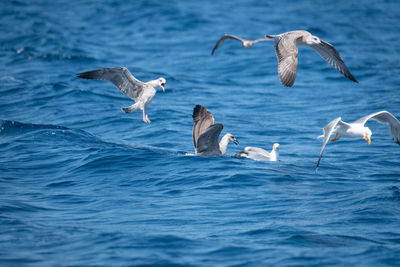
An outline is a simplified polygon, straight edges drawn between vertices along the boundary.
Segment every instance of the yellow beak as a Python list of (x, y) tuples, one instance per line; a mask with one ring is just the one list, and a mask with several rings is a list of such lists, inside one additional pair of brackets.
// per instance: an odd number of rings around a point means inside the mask
[(368, 140), (368, 144), (371, 144), (371, 140), (368, 136), (364, 136), (363, 140), (364, 138), (367, 142)]

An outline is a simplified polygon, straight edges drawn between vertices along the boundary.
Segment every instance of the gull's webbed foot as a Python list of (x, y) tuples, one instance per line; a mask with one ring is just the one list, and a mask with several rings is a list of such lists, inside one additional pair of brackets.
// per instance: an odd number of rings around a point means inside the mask
[(331, 142), (334, 142), (339, 140), (341, 138), (339, 138), (335, 136), (335, 137), (331, 139)]
[(147, 115), (146, 114), (143, 118), (143, 121), (150, 124), (151, 122)]

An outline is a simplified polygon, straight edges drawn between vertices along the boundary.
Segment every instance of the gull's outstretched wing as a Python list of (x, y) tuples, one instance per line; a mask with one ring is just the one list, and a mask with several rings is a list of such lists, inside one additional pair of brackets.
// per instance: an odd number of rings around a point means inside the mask
[(276, 43), (275, 46), (276, 55), (278, 60), (278, 72), (282, 85), (290, 87), (295, 83), (298, 61), (297, 57), (298, 55), (298, 48), (296, 43), (297, 35), (283, 35)]
[(195, 149), (197, 146), (197, 141), (201, 134), (205, 132), (208, 128), (214, 124), (214, 119), (211, 113), (204, 107), (200, 105), (196, 105), (193, 110), (193, 116), (192, 114), (194, 124), (193, 126), (192, 133), (193, 141)]
[(341, 122), (341, 117), (339, 117), (333, 120), (323, 128), (323, 134), (324, 138), (323, 145), (320, 152), (319, 157), (317, 164), (315, 168), (317, 171), (317, 169), (319, 166), (325, 147), (328, 142), (330, 137), (338, 125), (345, 128), (348, 127), (350, 127), (349, 124), (342, 121)]
[(274, 39), (268, 38), (260, 38), (252, 41), (253, 43), (253, 44), (264, 41), (268, 41), (272, 42), (270, 41), (274, 42)]
[(388, 111), (380, 111), (363, 117), (354, 122), (355, 123), (359, 123), (363, 125), (370, 119), (372, 119), (384, 124), (388, 124), (389, 128), (390, 135), (392, 139), (393, 140), (398, 144), (400, 145), (400, 123), (398, 119)]
[(332, 66), (346, 77), (351, 80), (357, 83), (359, 83), (358, 82), (350, 72), (341, 57), (339, 53), (335, 48), (335, 47), (327, 42), (320, 40), (321, 42), (317, 44), (310, 45), (314, 50)]
[(221, 154), (221, 153), (218, 140), (221, 132), (224, 126), (220, 123), (211, 126), (203, 133), (201, 134), (197, 140), (197, 144), (196, 151), (198, 154), (215, 155)]
[(137, 101), (137, 98), (142, 94), (143, 90), (146, 86), (146, 84), (138, 80), (131, 74), (127, 68), (123, 67), (115, 67), (113, 68), (104, 68), (90, 71), (77, 74), (77, 77), (87, 79), (106, 80), (112, 82), (116, 86), (117, 86), (122, 93)]
[(219, 45), (227, 39), (231, 39), (241, 41), (239, 42), (243, 42), (245, 40), (241, 38), (234, 35), (226, 34), (224, 34), (217, 42), (212, 50), (212, 53), (211, 54), (213, 55), (215, 51), (219, 46)]

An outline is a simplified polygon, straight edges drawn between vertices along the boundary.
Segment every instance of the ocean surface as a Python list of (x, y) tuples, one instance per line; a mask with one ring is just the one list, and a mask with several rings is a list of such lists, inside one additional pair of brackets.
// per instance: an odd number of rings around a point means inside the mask
[[(314, 170), (323, 141), (317, 138), (326, 124), (338, 116), (349, 122), (376, 111), (387, 110), (400, 118), (400, 1), (390, 1), (227, 1), (103, 1), (85, 0), (27, 1), (0, 1), (0, 266), (7, 266), (272, 266), (400, 266), (400, 148), (389, 137), (387, 126), (371, 121), (367, 123), (373, 132), (371, 145), (362, 139), (344, 140), (328, 144), (318, 172)], [(239, 42), (226, 40), (211, 57), (213, 45), (225, 32), (252, 39), (297, 29), (305, 29), (335, 46), (359, 84), (348, 80), (308, 47), (299, 48), (299, 67), (295, 84), (291, 89), (281, 85), (277, 73), (277, 63), (273, 43), (263, 42), (246, 51)], [(158, 91), (149, 108), (150, 125), (143, 122), (141, 111), (127, 115), (120, 109), (134, 103), (109, 82), (78, 79), (76, 73), (98, 68), (125, 66), (139, 79), (145, 81), (166, 77), (166, 92)], [(238, 146), (230, 143), (226, 157), (201, 157), (184, 155), (194, 152), (192, 140), (192, 110), (197, 103), (205, 106), (224, 127), (222, 134), (231, 133), (241, 142)], [(280, 143), (280, 162), (261, 162), (229, 157), (247, 146), (255, 146), (270, 150), (275, 142)]]

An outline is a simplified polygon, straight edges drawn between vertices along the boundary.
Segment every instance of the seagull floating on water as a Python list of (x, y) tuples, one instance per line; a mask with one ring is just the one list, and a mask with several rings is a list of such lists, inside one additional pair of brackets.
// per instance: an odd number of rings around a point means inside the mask
[(131, 74), (127, 68), (123, 67), (116, 67), (112, 68), (103, 68), (77, 74), (77, 77), (87, 79), (106, 80), (111, 82), (124, 94), (128, 96), (136, 102), (132, 105), (121, 109), (126, 113), (131, 113), (139, 109), (143, 111), (143, 121), (147, 123), (152, 123), (149, 119), (147, 114), (148, 106), (151, 102), (156, 93), (156, 88), (161, 87), (164, 93), (165, 89), (166, 80), (161, 77), (155, 80), (152, 80), (148, 82), (143, 82), (138, 80)]
[(232, 156), (235, 157), (243, 157), (252, 159), (258, 161), (278, 161), (279, 159), (279, 146), (281, 146), (277, 143), (273, 143), (273, 148), (271, 152), (269, 152), (261, 148), (255, 147), (247, 147), (242, 151)]
[(240, 41), (241, 43), (242, 41), (242, 47), (246, 49), (248, 49), (252, 47), (255, 43), (263, 41), (271, 41), (271, 40), (266, 38), (262, 38), (254, 40), (247, 40), (234, 35), (228, 34), (224, 34), (217, 42), (212, 50), (212, 56), (215, 52), (215, 51), (219, 46), (219, 45), (227, 39), (231, 39)]
[(389, 126), (389, 132), (391, 137), (396, 143), (400, 145), (400, 124), (399, 120), (390, 113), (386, 111), (381, 111), (365, 116), (359, 119), (352, 123), (347, 123), (342, 121), (340, 116), (333, 120), (323, 128), (323, 135), (318, 137), (324, 138), (323, 144), (316, 167), (316, 170), (320, 163), (324, 149), (329, 140), (330, 136), (334, 134), (336, 135), (331, 140), (333, 143), (341, 138), (357, 138), (361, 137), (366, 140), (370, 145), (371, 141), (371, 137), (372, 133), (370, 129), (364, 126), (367, 121), (371, 119), (375, 120), (381, 123), (388, 124)]
[(204, 107), (200, 105), (195, 105), (193, 112), (193, 119), (194, 125), (192, 131), (193, 142), (195, 147), (196, 155), (209, 156), (218, 156), (225, 155), (229, 141), (231, 141), (237, 145), (239, 143), (236, 139), (232, 134), (228, 133), (224, 135), (218, 144), (218, 139), (221, 132), (223, 128), (223, 124), (219, 123), (214, 125), (214, 118), (210, 112)]

